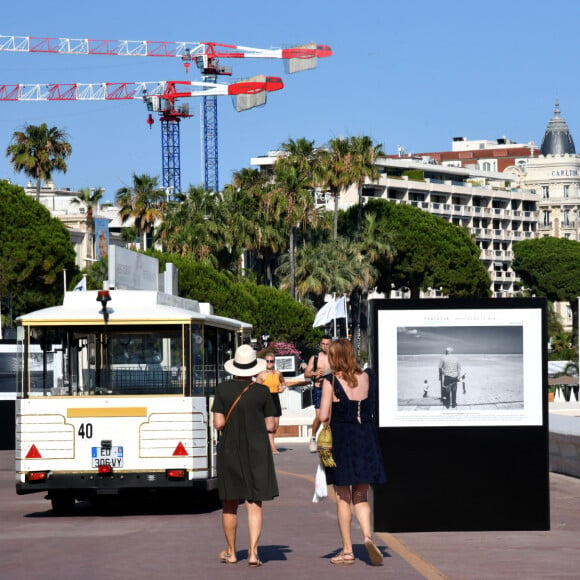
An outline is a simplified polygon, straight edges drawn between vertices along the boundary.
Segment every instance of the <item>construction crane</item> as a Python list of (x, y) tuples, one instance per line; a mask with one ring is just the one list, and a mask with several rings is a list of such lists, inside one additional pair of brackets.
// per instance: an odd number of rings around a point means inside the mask
[[(121, 100), (139, 99), (146, 102), (148, 110), (159, 113), (162, 127), (162, 143), (163, 187), (174, 194), (181, 192), (180, 174), (179, 127), (180, 119), (189, 116), (189, 106), (176, 104), (178, 99), (192, 97), (221, 96), (228, 95), (233, 97), (237, 111), (246, 110), (265, 103), (267, 93), (283, 89), (283, 81), (278, 77), (260, 76), (230, 84), (221, 84), (205, 82), (180, 81), (96, 83), (22, 84), (10, 84), (0, 85), (0, 101), (68, 101)], [(153, 118), (150, 113), (147, 120), (149, 125), (153, 125)]]
[[(180, 58), (188, 72), (193, 61), (200, 71), (204, 82), (216, 83), (218, 76), (232, 76), (231, 67), (220, 66), (220, 58), (255, 58), (284, 59), (287, 64), (287, 72), (292, 73), (315, 68), (317, 64), (317, 59), (332, 56), (332, 49), (327, 45), (308, 44), (279, 49), (261, 49), (249, 47), (208, 42), (144, 41), (81, 39), (18, 36), (0, 36), (0, 51), (60, 54), (130, 56), (169, 57)], [(218, 134), (217, 96), (208, 94), (203, 97), (202, 126), (203, 147), (202, 160), (205, 189), (219, 191)], [(162, 145), (163, 157), (170, 159), (175, 149), (176, 132), (162, 131)], [(169, 115), (172, 120), (162, 121), (162, 127), (179, 126), (179, 119), (192, 116), (188, 113)]]

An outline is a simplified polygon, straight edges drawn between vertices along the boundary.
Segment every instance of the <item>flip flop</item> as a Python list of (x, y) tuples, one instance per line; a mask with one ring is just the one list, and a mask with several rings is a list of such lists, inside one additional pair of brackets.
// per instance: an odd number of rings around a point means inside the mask
[(370, 559), (373, 566), (378, 566), (382, 565), (383, 561), (383, 556), (381, 552), (371, 539), (367, 538), (364, 543), (366, 549), (368, 553)]

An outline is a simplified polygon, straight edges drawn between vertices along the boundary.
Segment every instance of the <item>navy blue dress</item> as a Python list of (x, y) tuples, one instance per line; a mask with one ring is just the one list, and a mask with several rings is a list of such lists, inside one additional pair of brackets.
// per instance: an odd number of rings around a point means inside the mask
[[(335, 468), (326, 468), (327, 483), (342, 486), (367, 483), (372, 484), (384, 483), (386, 479), (374, 417), (377, 383), (375, 374), (367, 368), (366, 372), (369, 376), (369, 394), (367, 398), (361, 401), (353, 401), (349, 400), (340, 381), (332, 375), (335, 396), (340, 400), (332, 403), (331, 427), (333, 440), (333, 456), (336, 464)], [(360, 414), (360, 423), (358, 419)]]

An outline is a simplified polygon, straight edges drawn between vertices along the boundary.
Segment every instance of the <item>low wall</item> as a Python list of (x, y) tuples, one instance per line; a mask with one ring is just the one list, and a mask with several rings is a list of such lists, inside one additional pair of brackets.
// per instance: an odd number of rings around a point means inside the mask
[(550, 471), (580, 478), (580, 418), (578, 409), (572, 410), (568, 411), (560, 411), (557, 413), (549, 413), (549, 457)]

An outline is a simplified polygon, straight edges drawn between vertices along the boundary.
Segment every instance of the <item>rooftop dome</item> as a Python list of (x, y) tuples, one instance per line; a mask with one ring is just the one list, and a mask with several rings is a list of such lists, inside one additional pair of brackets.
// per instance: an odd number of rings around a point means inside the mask
[(544, 155), (576, 154), (574, 143), (565, 119), (560, 116), (560, 110), (559, 101), (556, 100), (555, 110), (553, 118), (550, 120), (543, 139), (540, 152)]

